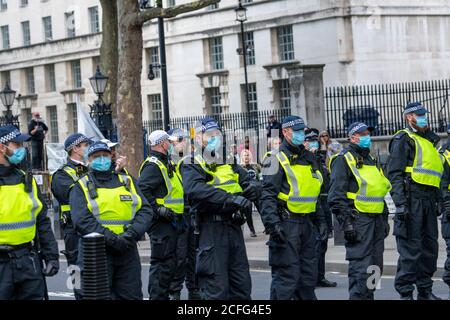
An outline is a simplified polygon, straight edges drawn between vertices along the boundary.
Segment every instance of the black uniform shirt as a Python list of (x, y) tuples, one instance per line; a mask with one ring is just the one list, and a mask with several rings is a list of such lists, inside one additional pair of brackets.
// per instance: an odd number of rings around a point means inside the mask
[[(61, 205), (65, 205), (69, 204), (69, 196), (71, 187), (75, 182), (69, 174), (63, 170), (64, 166), (56, 171), (53, 175), (52, 180), (51, 190), (53, 194), (58, 201)], [(79, 163), (77, 163), (69, 159), (66, 165), (72, 168), (79, 173), (78, 176), (80, 177), (86, 173), (88, 169), (87, 167)]]

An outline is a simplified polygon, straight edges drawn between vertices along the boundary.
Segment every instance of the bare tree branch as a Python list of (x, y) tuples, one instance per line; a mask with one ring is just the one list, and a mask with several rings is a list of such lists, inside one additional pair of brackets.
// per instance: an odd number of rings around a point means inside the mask
[(150, 8), (145, 10), (138, 13), (133, 22), (138, 25), (142, 25), (146, 22), (153, 19), (161, 17), (164, 18), (171, 18), (184, 13), (195, 11), (213, 4), (219, 3), (222, 0), (197, 0), (189, 3), (178, 5), (168, 8)]

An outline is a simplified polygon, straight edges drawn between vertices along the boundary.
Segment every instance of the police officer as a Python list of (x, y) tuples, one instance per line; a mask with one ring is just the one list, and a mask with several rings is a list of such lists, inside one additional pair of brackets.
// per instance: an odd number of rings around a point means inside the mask
[(330, 281), (325, 278), (325, 257), (328, 246), (328, 236), (332, 231), (332, 218), (327, 201), (329, 188), (329, 173), (326, 164), (326, 151), (319, 150), (319, 144), (318, 139), (319, 131), (314, 128), (310, 128), (305, 131), (305, 140), (304, 145), (307, 150), (313, 153), (315, 159), (319, 166), (319, 169), (323, 178), (323, 183), (321, 189), (321, 193), (319, 197), (320, 207), (326, 220), (326, 224), (322, 224), (318, 226), (326, 227), (326, 230), (318, 230), (319, 234), (325, 235), (323, 238), (317, 238), (316, 245), (316, 251), (318, 263), (318, 270), (317, 287), (336, 287), (338, 283)]
[(349, 262), (348, 274), (349, 280), (349, 296), (351, 300), (373, 300), (376, 283), (372, 287), (367, 284), (368, 275), (374, 273), (368, 267), (377, 266), (382, 273), (383, 265), (384, 239), (388, 234), (388, 226), (384, 198), (391, 188), (389, 181), (378, 167), (376, 161), (370, 154), (371, 140), (369, 128), (365, 123), (355, 122), (350, 125), (347, 130), (350, 141), (350, 145), (335, 157), (331, 158), (331, 183), (328, 200), (331, 210), (336, 216), (344, 231), (346, 254), (346, 258)]
[[(450, 123), (447, 130), (449, 138), (445, 144), (439, 149), (444, 159), (444, 172), (442, 178), (441, 184), (443, 196), (443, 208), (444, 213), (442, 217), (441, 223), (442, 229), (441, 227), (442, 236), (446, 242), (447, 258), (445, 262), (444, 269), (443, 280), (450, 288)], [(449, 297), (450, 300), (450, 294)]]
[[(29, 140), (29, 136), (21, 133), (14, 125), (0, 126), (0, 300), (41, 300), (47, 297), (44, 276), (54, 276), (59, 270), (59, 256), (57, 243), (51, 228), (51, 223), (47, 215), (47, 208), (41, 196), (34, 178), (19, 169), (18, 165), (23, 161), (26, 155), (26, 151), (22, 144)], [(34, 250), (33, 241), (40, 246), (42, 257)], [(46, 264), (45, 269), (41, 269), (40, 258), (45, 260)]]
[[(87, 173), (88, 169), (85, 160), (87, 160), (87, 149), (92, 140), (80, 133), (76, 133), (69, 136), (64, 143), (64, 147), (69, 156), (68, 162), (55, 172), (52, 177), (51, 189), (53, 194), (60, 206), (60, 223), (63, 233), (65, 248), (62, 252), (66, 257), (68, 266), (77, 264), (79, 237), (73, 226), (70, 214), (69, 195), (72, 187), (80, 177)], [(74, 289), (76, 300), (81, 298), (79, 290)]]
[(100, 141), (106, 144), (111, 150), (111, 170), (114, 171), (119, 172), (128, 173), (126, 169), (125, 168), (127, 157), (120, 155), (119, 154), (117, 150), (119, 147), (119, 143), (117, 142), (113, 142), (107, 139), (101, 139)]
[(270, 299), (277, 300), (289, 300), (293, 299), (310, 300), (316, 300), (315, 289), (317, 281), (317, 262), (315, 250), (315, 243), (318, 236), (315, 224), (326, 223), (317, 207), (322, 181), (321, 173), (312, 153), (306, 150), (303, 144), (305, 139), (305, 124), (303, 118), (296, 116), (290, 116), (283, 119), (282, 128), (284, 139), (277, 152), (271, 154), (263, 163), (263, 181), (261, 202), (261, 217), (267, 231), (270, 235), (269, 246), (269, 263), (272, 269), (272, 278)]
[(442, 201), (442, 195), (439, 188), (443, 171), (443, 164), (438, 152), (435, 147), (441, 139), (428, 128), (427, 109), (419, 102), (407, 104), (403, 113), (408, 126), (395, 134), (389, 145), (390, 156), (387, 167), (388, 176), (393, 188), (391, 194), (397, 208), (395, 216), (394, 231), (396, 238), (399, 257), (395, 282), (395, 287), (403, 299), (413, 299), (414, 283), (418, 290), (418, 300), (434, 300), (439, 299), (432, 292), (432, 277), (437, 268), (438, 246), (437, 240), (438, 236), (437, 219), (438, 211), (437, 202)]
[[(75, 229), (82, 236), (92, 233), (99, 233), (104, 235), (106, 244), (108, 271), (108, 276), (112, 299), (121, 300), (135, 300), (142, 299), (141, 266), (136, 242), (140, 239), (148, 229), (151, 221), (152, 210), (132, 177), (123, 173), (118, 173), (110, 171), (111, 163), (111, 152), (109, 147), (101, 142), (97, 142), (88, 147), (89, 173), (79, 179), (70, 192), (70, 206), (72, 219)], [(83, 273), (83, 259), (81, 253), (77, 261)]]
[[(177, 251), (176, 255), (177, 259), (177, 264), (174, 277), (173, 278), (170, 285), (169, 294), (171, 300), (179, 300), (183, 284), (184, 281), (188, 290), (188, 300), (199, 300), (201, 297), (195, 279), (195, 239), (193, 223), (192, 222), (190, 208), (185, 194), (185, 208), (183, 217), (185, 217), (187, 231), (178, 235)], [(189, 160), (191, 155), (190, 150), (189, 136), (185, 130), (178, 128), (167, 131), (169, 135), (174, 137), (173, 141), (174, 149), (171, 159), (174, 164), (176, 163), (176, 173), (182, 182), (180, 167), (182, 163)]]
[(182, 184), (178, 176), (175, 171), (175, 165), (169, 160), (169, 155), (173, 153), (174, 147), (172, 142), (176, 138), (168, 135), (165, 131), (157, 130), (150, 134), (149, 139), (151, 150), (150, 155), (144, 162), (141, 167), (140, 172), (139, 184), (146, 198), (152, 206), (155, 213), (150, 231), (151, 245), (151, 262), (149, 274), (149, 282), (148, 289), (150, 300), (164, 300), (169, 299), (169, 292), (171, 281), (175, 275), (177, 264), (177, 248), (178, 236), (185, 231), (185, 221), (183, 221), (184, 205), (184, 193)]
[(195, 219), (198, 223), (200, 231), (196, 270), (203, 300), (232, 300), (251, 299), (251, 281), (245, 245), (241, 226), (245, 221), (239, 211), (249, 205), (249, 201), (257, 201), (259, 197), (259, 190), (252, 184), (245, 171), (238, 165), (225, 164), (223, 153), (222, 136), (217, 122), (210, 118), (204, 118), (195, 125), (195, 139), (196, 149), (195, 159), (190, 158), (190, 163), (180, 166), (184, 187), (190, 204), (198, 213)]

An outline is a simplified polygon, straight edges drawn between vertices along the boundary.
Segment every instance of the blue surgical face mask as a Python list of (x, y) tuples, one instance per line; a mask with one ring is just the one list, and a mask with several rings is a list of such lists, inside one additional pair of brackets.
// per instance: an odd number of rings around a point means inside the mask
[(217, 152), (220, 150), (221, 145), (221, 141), (219, 136), (213, 136), (208, 139), (207, 146), (205, 147), (205, 151), (210, 152), (214, 151)]
[(365, 135), (367, 136), (361, 136), (359, 139), (359, 141), (358, 146), (362, 148), (369, 149), (370, 149), (371, 145), (371, 139), (370, 135)]
[(319, 147), (319, 143), (316, 141), (311, 141), (313, 142), (309, 142), (309, 149), (314, 150), (318, 149)]
[[(13, 149), (13, 153), (11, 156), (5, 155), (9, 163), (15, 165), (19, 164), (22, 162), (26, 155), (26, 149), (23, 147), (21, 147), (14, 150)], [(7, 147), (10, 151), (11, 149)]]
[(104, 172), (109, 170), (111, 166), (111, 158), (105, 156), (101, 156), (94, 159), (91, 164), (92, 169), (96, 171), (100, 171)]
[(298, 131), (293, 131), (292, 139), (292, 143), (297, 146), (302, 145), (305, 139), (305, 132), (302, 130)]
[(169, 155), (170, 155), (174, 153), (174, 146), (175, 145), (171, 144), (169, 146), (168, 152), (167, 150), (168, 154)]
[(426, 116), (416, 116), (416, 123), (419, 128), (423, 128), (427, 126), (428, 124), (428, 120)]

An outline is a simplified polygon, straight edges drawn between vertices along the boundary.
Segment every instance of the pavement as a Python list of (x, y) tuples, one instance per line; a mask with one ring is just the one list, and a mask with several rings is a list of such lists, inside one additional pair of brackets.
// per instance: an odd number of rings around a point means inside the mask
[[(250, 267), (251, 269), (260, 270), (270, 270), (268, 262), (268, 248), (266, 244), (270, 236), (263, 234), (264, 228), (258, 213), (254, 211), (253, 220), (257, 236), (256, 238), (250, 237), (250, 232), (247, 225), (243, 226), (244, 235)], [(333, 237), (328, 242), (328, 250), (326, 256), (326, 271), (329, 272), (347, 274), (348, 263), (345, 259), (345, 246), (335, 245)], [(393, 225), (392, 215), (389, 220), (391, 227), (390, 235), (385, 239), (384, 266), (383, 275), (390, 276), (395, 276), (398, 257), (396, 246), (395, 237), (392, 235)], [(438, 270), (433, 277), (441, 278), (444, 269), (444, 265), (446, 257), (446, 251), (445, 242), (440, 235), (439, 242)], [(142, 263), (149, 263), (150, 259), (150, 242), (147, 235), (146, 240), (138, 243), (139, 247), (139, 251)], [(62, 240), (58, 240), (60, 250), (64, 249), (64, 244)], [(65, 260), (64, 256), (61, 255), (61, 259)]]

